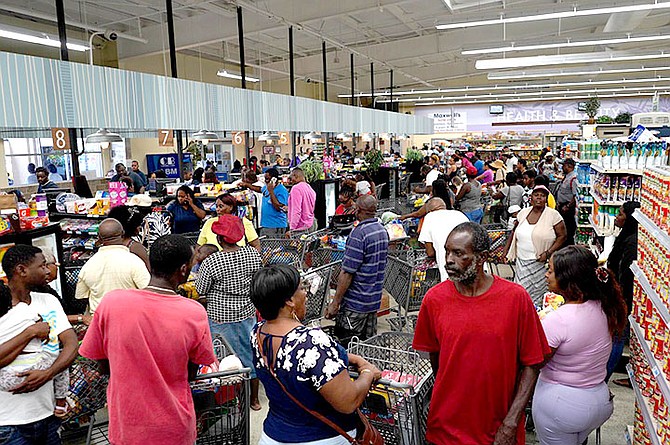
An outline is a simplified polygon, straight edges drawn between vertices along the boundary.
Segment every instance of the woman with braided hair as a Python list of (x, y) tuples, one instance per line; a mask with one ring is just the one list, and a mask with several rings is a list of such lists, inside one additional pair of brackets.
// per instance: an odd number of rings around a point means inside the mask
[(552, 351), (545, 366), (540, 373), (533, 400), (533, 417), (538, 438), (541, 445), (581, 445), (592, 431), (599, 427), (613, 414), (612, 398), (605, 381), (607, 371), (606, 367), (612, 347), (612, 337), (622, 333), (626, 322), (627, 308), (619, 285), (612, 271), (599, 266), (596, 257), (586, 248), (574, 245), (563, 248), (552, 255), (546, 275), (549, 290), (563, 296), (565, 304), (547, 315), (541, 322)]

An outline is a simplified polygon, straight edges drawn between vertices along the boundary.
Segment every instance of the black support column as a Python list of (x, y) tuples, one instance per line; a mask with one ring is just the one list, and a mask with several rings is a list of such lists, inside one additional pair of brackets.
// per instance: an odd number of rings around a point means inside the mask
[[(175, 36), (173, 11), (172, 4), (172, 0), (166, 0), (166, 11), (168, 31), (169, 52), (170, 56), (171, 77), (178, 78)], [(182, 130), (175, 130), (175, 136), (176, 140), (178, 157), (180, 175), (183, 179), (184, 172), (183, 151)]]
[[(289, 50), (289, 60), (290, 82), (290, 88), (291, 96), (296, 96), (295, 85), (294, 56), (293, 27), (294, 26), (290, 26), (288, 30)], [(292, 162), (294, 162), (296, 157), (296, 137), (297, 133), (294, 131), (292, 131), (291, 143), (292, 147)]]
[(352, 52), (350, 55), (350, 66), (351, 74), (350, 72), (351, 82), (351, 105), (354, 106), (355, 104), (355, 95), (354, 90), (355, 92), (354, 75), (354, 55)]
[(322, 53), (323, 75), (323, 85), (324, 101), (328, 102), (327, 83), (327, 70), (326, 47), (326, 42), (322, 40)]
[[(237, 6), (236, 11), (237, 16), (238, 38), (240, 65), (241, 85), (242, 89), (246, 89), (246, 68), (245, 59), (244, 40), (243, 17), (242, 6)], [(245, 132), (245, 156), (248, 164), (250, 167), (250, 145), (249, 143), (250, 133), (247, 129)]]
[(391, 68), (390, 73), (390, 100), (391, 110), (393, 110), (393, 92), (394, 86), (393, 71)]
[[(58, 31), (60, 43), (60, 53), (62, 61), (69, 61), (69, 55), (67, 47), (67, 41), (65, 16), (63, 0), (55, 0)], [(70, 128), (68, 130), (71, 148), (70, 152), (71, 156), (72, 177), (76, 177), (80, 175), (80, 169), (78, 155), (77, 133), (76, 129)]]
[(375, 109), (375, 102), (374, 104), (375, 99), (374, 82), (374, 63), (370, 63), (370, 79), (371, 99), (371, 108)]

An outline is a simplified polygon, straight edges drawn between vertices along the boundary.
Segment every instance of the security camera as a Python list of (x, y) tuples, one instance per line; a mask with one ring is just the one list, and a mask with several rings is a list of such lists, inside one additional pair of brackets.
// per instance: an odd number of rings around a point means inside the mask
[(311, 83), (312, 82), (311, 78), (306, 78), (306, 83)]
[(118, 35), (115, 31), (109, 30), (107, 31), (105, 31), (103, 35), (106, 40), (111, 41), (115, 41), (118, 39)]

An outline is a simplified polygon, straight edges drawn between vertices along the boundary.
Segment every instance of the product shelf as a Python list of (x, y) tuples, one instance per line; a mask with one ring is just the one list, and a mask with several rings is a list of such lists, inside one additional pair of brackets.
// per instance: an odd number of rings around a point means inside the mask
[(574, 158), (575, 162), (579, 164), (591, 164), (597, 161), (595, 160), (586, 160), (579, 158)]
[(635, 261), (630, 267), (636, 279), (652, 302), (659, 315), (665, 324), (670, 327), (670, 312), (667, 307), (658, 294), (652, 287), (645, 274)]
[(595, 232), (597, 236), (603, 237), (612, 236), (614, 232), (606, 232), (601, 229), (595, 222), (592, 216), (593, 215), (589, 216), (589, 225)]
[(627, 425), (625, 431), (624, 430), (624, 435), (626, 442), (627, 445), (634, 445), (633, 443), (634, 433), (633, 426), (631, 425)]
[(635, 380), (631, 366), (627, 364), (626, 368), (637, 400), (644, 420), (644, 424), (650, 438), (652, 445), (662, 445), (657, 433), (656, 423), (651, 414), (649, 404), (640, 389)]
[(590, 194), (594, 199), (594, 200), (598, 205), (603, 206), (619, 206), (623, 205), (625, 201), (608, 201), (603, 199), (595, 193), (595, 192), (592, 187), (590, 190)]
[(660, 229), (658, 227), (648, 216), (643, 213), (637, 208), (632, 215), (650, 232), (650, 234), (654, 237), (661, 243), (666, 250), (670, 251), (670, 235), (669, 235)]
[(79, 214), (75, 214), (59, 212), (49, 212), (49, 217), (55, 220), (66, 219), (68, 218), (73, 219), (102, 219), (106, 218), (106, 215)]
[(648, 343), (643, 334), (642, 329), (632, 316), (629, 316), (629, 322), (632, 330), (636, 336), (643, 350), (645, 358), (651, 370), (665, 400), (670, 400), (670, 386), (662, 371), (661, 367), (658, 363), (653, 354)]
[(591, 163), (591, 169), (592, 169), (599, 173), (606, 174), (612, 174), (633, 175), (643, 175), (643, 170), (633, 169), (606, 169), (599, 165), (595, 163)]

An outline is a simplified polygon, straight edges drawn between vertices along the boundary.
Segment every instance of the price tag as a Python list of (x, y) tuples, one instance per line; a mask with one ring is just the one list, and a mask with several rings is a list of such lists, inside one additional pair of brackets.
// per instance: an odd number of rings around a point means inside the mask
[(236, 145), (243, 145), (245, 142), (245, 133), (243, 132), (234, 132), (233, 135), (233, 143)]
[(171, 147), (174, 145), (173, 130), (161, 129), (158, 133), (158, 138), (159, 146), (164, 147)]
[(281, 145), (286, 145), (290, 144), (290, 133), (288, 132), (280, 132), (279, 135), (279, 139), (278, 143)]
[(655, 366), (652, 369), (652, 375), (655, 377), (657, 377), (660, 373), (659, 367)]
[(67, 150), (71, 149), (69, 130), (66, 128), (53, 128), (52, 130), (53, 148), (57, 150)]

